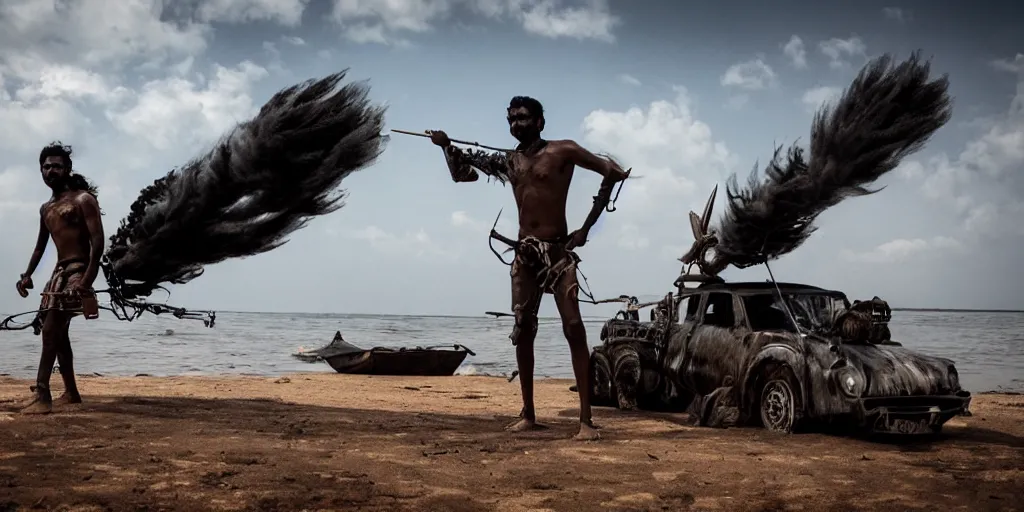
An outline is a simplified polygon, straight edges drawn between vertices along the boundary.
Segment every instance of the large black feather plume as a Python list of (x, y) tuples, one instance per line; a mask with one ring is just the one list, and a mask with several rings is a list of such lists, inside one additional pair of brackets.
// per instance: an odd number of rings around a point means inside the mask
[(372, 163), (382, 152), (387, 139), (382, 133), (385, 108), (368, 104), (368, 87), (360, 82), (335, 89), (348, 70), (316, 80), (312, 80), (283, 89), (272, 97), (254, 118), (235, 127), (209, 151), (143, 189), (112, 239), (101, 266), (112, 290), (111, 298), (124, 301), (139, 296), (147, 296), (163, 283), (183, 284), (202, 274), (204, 266), (230, 258), (254, 255), (274, 249), (286, 242), (285, 236), (304, 226), (311, 217), (328, 214), (343, 206), (344, 191), (334, 190), (346, 176)]
[(756, 166), (744, 190), (740, 190), (734, 174), (727, 184), (727, 205), (725, 213), (716, 230), (718, 242), (715, 268), (723, 268), (729, 264), (741, 268), (765, 262), (788, 253), (801, 245), (816, 229), (813, 224), (819, 214), (848, 197), (874, 194), (866, 187), (899, 165), (902, 158), (920, 149), (933, 133), (951, 118), (951, 109), (947, 77), (929, 80), (929, 63), (921, 62), (916, 52), (907, 61), (894, 65), (889, 54), (878, 58), (866, 65), (834, 106), (824, 105), (815, 115), (812, 126), (809, 163), (804, 160), (803, 150), (795, 146), (788, 151), (785, 162), (780, 161), (778, 148), (766, 170), (764, 179), (759, 181)]

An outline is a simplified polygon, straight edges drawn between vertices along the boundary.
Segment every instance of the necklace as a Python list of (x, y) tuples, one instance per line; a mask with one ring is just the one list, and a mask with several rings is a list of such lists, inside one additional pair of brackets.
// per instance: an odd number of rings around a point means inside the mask
[(516, 152), (523, 153), (527, 155), (531, 155), (535, 154), (545, 147), (549, 142), (541, 138), (539, 138), (534, 141), (528, 144), (521, 144), (516, 148)]

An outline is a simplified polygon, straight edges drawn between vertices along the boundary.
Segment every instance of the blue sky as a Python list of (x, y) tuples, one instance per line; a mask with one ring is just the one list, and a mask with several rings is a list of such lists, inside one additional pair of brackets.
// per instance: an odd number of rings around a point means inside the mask
[[(868, 58), (889, 52), (902, 59), (917, 48), (932, 59), (935, 74), (949, 73), (955, 103), (953, 120), (923, 149), (881, 182), (886, 189), (872, 197), (852, 199), (819, 217), (819, 232), (800, 249), (772, 265), (778, 278), (844, 290), (852, 298), (884, 297), (897, 307), (1024, 308), (1024, 276), (1018, 266), (1024, 237), (1024, 37), (1018, 27), (1024, 8), (1009, 1), (967, 5), (953, 2), (876, 3), (746, 2), (683, 3), (532, 0), (191, 0), (186, 2), (10, 0), (0, 5), (0, 216), (5, 230), (0, 265), (12, 286), (0, 296), (0, 312), (33, 308), (13, 291), (33, 248), (39, 204), (48, 197), (35, 161), (41, 146), (58, 137), (76, 148), (75, 168), (98, 182), (108, 236), (143, 186), (206, 149), (221, 133), (250, 116), (278, 89), (349, 67), (351, 79), (369, 79), (372, 99), (388, 105), (387, 128), (446, 130), (452, 137), (511, 147), (503, 112), (511, 95), (533, 95), (546, 105), (546, 138), (572, 138), (592, 150), (609, 152), (645, 179), (627, 182), (615, 213), (605, 213), (580, 255), (591, 289), (601, 298), (628, 292), (650, 299), (668, 292), (681, 267), (677, 259), (692, 241), (685, 212), (700, 207), (713, 186), (766, 161), (775, 145), (807, 140), (813, 108), (845, 87)], [(380, 161), (343, 182), (349, 194), (344, 209), (314, 221), (274, 252), (215, 265), (196, 281), (172, 288), (172, 303), (229, 310), (472, 315), (509, 308), (509, 271), (490, 254), (485, 238), (496, 213), (504, 207), (501, 231), (514, 234), (515, 208), (510, 188), (492, 183), (452, 184), (439, 149), (422, 139), (394, 134)], [(582, 224), (600, 177), (579, 170), (570, 193), (569, 224)], [(764, 268), (725, 271), (732, 280), (766, 280)], [(55, 262), (51, 246), (35, 276), (38, 292)], [(585, 315), (610, 315), (616, 308), (582, 305)], [(541, 314), (555, 314), (549, 297)]]

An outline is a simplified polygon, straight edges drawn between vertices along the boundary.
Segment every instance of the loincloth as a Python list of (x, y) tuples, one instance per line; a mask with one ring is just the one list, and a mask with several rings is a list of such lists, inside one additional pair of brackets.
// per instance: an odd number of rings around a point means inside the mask
[[(528, 235), (519, 241), (510, 272), (513, 278), (521, 272), (529, 272), (535, 279), (541, 294), (547, 293), (554, 294), (563, 279), (575, 276), (580, 259), (576, 253), (566, 248), (568, 240), (560, 241), (544, 241)], [(567, 293), (575, 291), (571, 288)], [(578, 289), (578, 283), (573, 285)]]
[[(555, 295), (563, 283), (563, 279), (575, 278), (580, 257), (565, 247), (568, 240), (544, 241), (530, 235), (518, 241), (510, 271), (513, 281), (513, 296), (518, 298), (520, 302), (512, 304), (515, 320), (515, 324), (509, 338), (513, 345), (517, 345), (524, 329), (535, 334), (537, 317), (542, 295), (548, 293)], [(517, 288), (524, 285), (529, 289), (534, 290), (527, 298), (516, 293)], [(571, 287), (562, 291), (570, 295), (578, 290), (579, 284), (574, 281)], [(518, 279), (533, 280), (534, 284), (516, 283)]]
[(44, 317), (49, 310), (70, 310), (71, 316), (82, 314), (82, 301), (80, 296), (74, 292), (75, 288), (82, 280), (88, 267), (87, 263), (81, 259), (71, 259), (56, 263), (50, 279), (42, 291), (42, 296), (39, 316)]

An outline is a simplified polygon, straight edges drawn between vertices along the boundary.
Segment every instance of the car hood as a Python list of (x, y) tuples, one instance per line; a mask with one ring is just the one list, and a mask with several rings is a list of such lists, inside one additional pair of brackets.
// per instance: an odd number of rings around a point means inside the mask
[(867, 389), (862, 396), (867, 397), (930, 395), (948, 395), (960, 390), (959, 380), (953, 361), (945, 358), (930, 356), (901, 347), (880, 345), (844, 345), (843, 349), (850, 363), (860, 369), (867, 379)]

